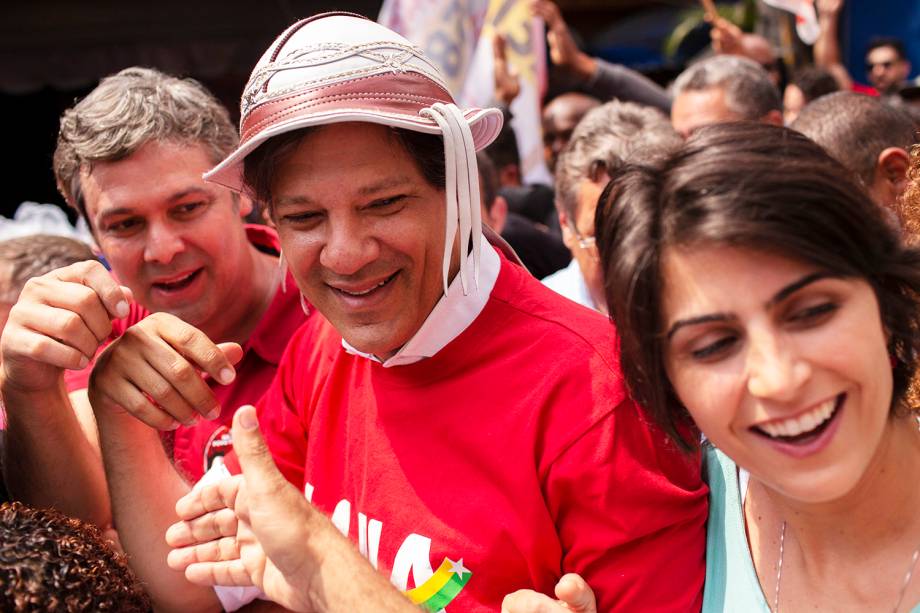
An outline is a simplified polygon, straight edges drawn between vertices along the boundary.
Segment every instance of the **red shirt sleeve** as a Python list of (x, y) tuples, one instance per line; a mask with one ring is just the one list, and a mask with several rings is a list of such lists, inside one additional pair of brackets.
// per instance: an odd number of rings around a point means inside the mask
[[(320, 316), (313, 316), (298, 329), (288, 344), (271, 385), (256, 405), (259, 425), (276, 464), (286, 479), (301, 489), (305, 482), (304, 474), (307, 446), (307, 436), (309, 420), (310, 394), (314, 383), (321, 375), (315, 369), (316, 345), (320, 342), (318, 332), (324, 321)], [(239, 463), (234, 452), (230, 452), (224, 458), (224, 462), (230, 472), (236, 474), (240, 472)]]
[(579, 572), (595, 592), (599, 611), (700, 611), (705, 573), (705, 549), (708, 490), (702, 480), (699, 453), (685, 454), (653, 427), (630, 401), (625, 401), (576, 441), (552, 464), (546, 481), (547, 497), (564, 549), (562, 572)]

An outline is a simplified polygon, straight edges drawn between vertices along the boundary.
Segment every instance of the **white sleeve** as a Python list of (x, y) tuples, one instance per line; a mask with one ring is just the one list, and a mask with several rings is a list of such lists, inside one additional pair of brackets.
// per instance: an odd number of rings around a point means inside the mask
[(224, 463), (217, 458), (209, 469), (193, 487), (193, 491), (208, 485), (216, 484), (224, 479), (232, 476), (229, 470)]
[[(253, 601), (258, 598), (264, 598), (264, 594), (259, 588), (252, 586), (248, 587), (228, 586), (214, 586), (215, 593), (225, 611), (234, 611)], [(222, 480), (232, 476), (223, 462), (215, 461), (211, 467), (195, 485), (194, 489), (217, 483)]]
[(214, 590), (224, 610), (229, 612), (234, 611), (259, 598), (265, 599), (264, 595), (259, 588), (252, 586), (248, 587), (226, 586), (214, 586)]

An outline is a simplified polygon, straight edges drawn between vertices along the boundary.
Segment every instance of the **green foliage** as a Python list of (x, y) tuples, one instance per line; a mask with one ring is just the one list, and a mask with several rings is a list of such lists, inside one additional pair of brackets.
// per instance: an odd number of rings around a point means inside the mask
[[(673, 29), (663, 43), (663, 54), (667, 59), (672, 60), (676, 57), (681, 46), (689, 34), (705, 23), (705, 11), (700, 7), (683, 11), (679, 15), (678, 20)], [(717, 4), (716, 8), (720, 16), (736, 24), (744, 31), (749, 31), (753, 30), (757, 17), (756, 0), (744, 0), (734, 4)]]

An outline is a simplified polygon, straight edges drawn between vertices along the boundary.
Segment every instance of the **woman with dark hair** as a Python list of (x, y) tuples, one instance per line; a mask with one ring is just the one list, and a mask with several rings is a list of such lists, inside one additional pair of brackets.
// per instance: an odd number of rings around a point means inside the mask
[[(676, 443), (689, 450), (698, 446), (697, 436), (681, 436), (693, 422), (704, 435), (705, 468), (711, 490), (704, 611), (920, 611), (920, 512), (920, 433), (917, 416), (903, 401), (920, 346), (920, 251), (902, 243), (875, 206), (837, 163), (805, 137), (784, 128), (738, 123), (700, 129), (680, 150), (653, 167), (631, 167), (615, 175), (600, 201), (596, 221), (609, 310), (620, 334), (621, 361), (630, 392)], [(577, 588), (568, 577), (568, 597)]]

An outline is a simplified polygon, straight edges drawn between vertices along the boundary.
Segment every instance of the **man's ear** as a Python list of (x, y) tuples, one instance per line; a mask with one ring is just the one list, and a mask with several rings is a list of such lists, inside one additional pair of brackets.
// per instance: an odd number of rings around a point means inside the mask
[(243, 218), (247, 217), (253, 210), (253, 202), (251, 198), (244, 193), (240, 193), (238, 196), (240, 217)]
[(508, 204), (505, 198), (499, 195), (494, 200), (489, 215), (491, 222), (491, 227), (497, 234), (501, 234), (507, 218), (508, 210)]
[(888, 206), (894, 206), (907, 185), (908, 179), (907, 175), (910, 164), (909, 154), (904, 149), (897, 147), (890, 147), (885, 149), (879, 154), (876, 164), (871, 191)]
[(563, 242), (568, 249), (574, 253), (575, 246), (577, 243), (577, 237), (570, 226), (566, 212), (557, 204), (558, 217), (562, 235)]

